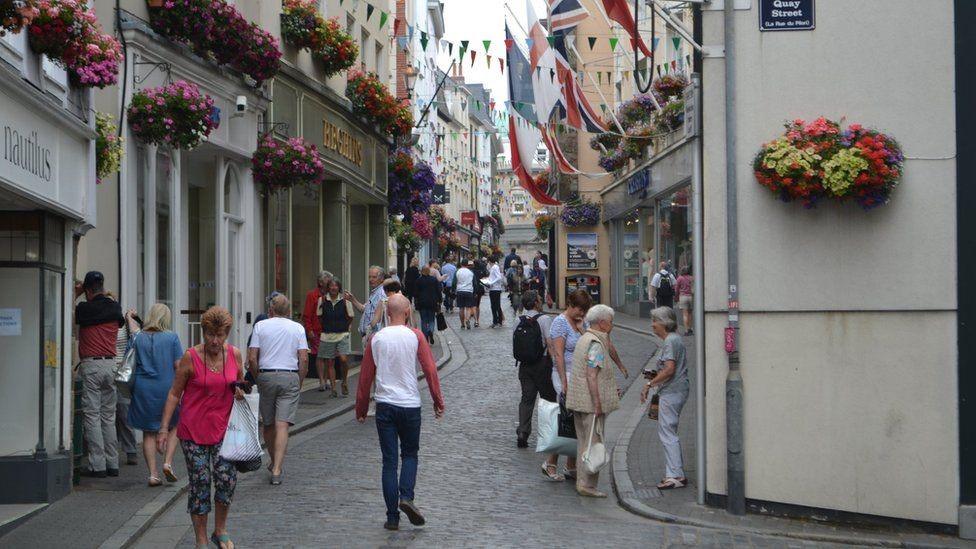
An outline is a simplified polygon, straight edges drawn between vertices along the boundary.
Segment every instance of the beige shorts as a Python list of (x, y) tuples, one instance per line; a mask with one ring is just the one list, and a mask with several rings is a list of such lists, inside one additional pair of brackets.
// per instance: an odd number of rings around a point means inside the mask
[(298, 372), (280, 371), (259, 372), (257, 383), (260, 396), (260, 413), (263, 425), (267, 426), (274, 425), (276, 421), (286, 421), (293, 426), (298, 407), (300, 391)]
[(693, 296), (689, 295), (682, 295), (679, 297), (679, 301), (678, 305), (679, 309), (691, 309), (693, 301)]
[(340, 341), (331, 342), (320, 340), (317, 354), (317, 358), (326, 359), (333, 359), (339, 356), (348, 356), (351, 352), (350, 334), (346, 332)]

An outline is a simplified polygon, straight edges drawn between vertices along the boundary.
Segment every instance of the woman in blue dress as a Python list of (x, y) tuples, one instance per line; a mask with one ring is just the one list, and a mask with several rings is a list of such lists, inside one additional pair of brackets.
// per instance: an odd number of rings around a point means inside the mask
[[(173, 381), (177, 365), (183, 354), (183, 350), (178, 335), (171, 331), (171, 310), (163, 303), (156, 303), (150, 309), (141, 331), (133, 336), (129, 344), (136, 349), (137, 363), (134, 373), (131, 402), (128, 414), (128, 421), (132, 428), (143, 431), (143, 451), (149, 472), (148, 486), (162, 486), (156, 463), (157, 439), (164, 406)], [(170, 483), (178, 480), (172, 469), (172, 461), (176, 446), (176, 429), (170, 429), (162, 471)], [(171, 426), (176, 424), (178, 418), (174, 417)]]

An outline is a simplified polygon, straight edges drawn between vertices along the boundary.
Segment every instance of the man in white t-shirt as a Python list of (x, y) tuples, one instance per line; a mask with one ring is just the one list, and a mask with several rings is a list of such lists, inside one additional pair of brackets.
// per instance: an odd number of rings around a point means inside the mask
[(660, 265), (660, 270), (654, 274), (650, 284), (652, 289), (653, 299), (658, 307), (665, 306), (673, 308), (674, 304), (676, 281), (675, 277), (667, 270), (667, 262), (661, 260)]
[[(376, 424), (382, 455), (382, 487), (387, 510), (384, 529), (398, 530), (400, 511), (405, 512), (412, 525), (423, 525), (425, 519), (413, 502), (418, 462), (421, 422), (421, 399), (418, 387), (416, 364), (420, 364), (432, 399), (436, 419), (441, 419), (445, 410), (440, 389), (436, 363), (426, 338), (419, 330), (405, 326), (411, 310), (409, 301), (404, 295), (396, 294), (389, 298), (387, 309), (389, 320), (388, 325), (373, 335), (367, 344), (362, 363), (356, 401), (356, 419), (361, 423), (365, 422), (369, 405), (369, 395), (375, 379)], [(398, 457), (402, 462), (398, 476)]]
[(279, 294), (272, 298), (269, 310), (271, 317), (254, 325), (248, 352), (248, 361), (252, 375), (257, 381), (260, 397), (260, 413), (264, 427), (264, 437), (271, 460), (271, 485), (280, 485), (282, 467), (288, 440), (288, 428), (294, 424), (302, 384), (307, 373), (309, 349), (304, 326), (291, 320), (291, 303), (285, 295)]

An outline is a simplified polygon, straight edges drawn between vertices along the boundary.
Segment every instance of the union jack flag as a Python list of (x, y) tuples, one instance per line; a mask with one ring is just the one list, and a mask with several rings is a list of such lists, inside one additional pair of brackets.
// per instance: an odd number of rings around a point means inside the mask
[(547, 0), (549, 7), (549, 19), (550, 33), (554, 38), (554, 50), (564, 59), (568, 58), (566, 47), (567, 34), (574, 31), (579, 22), (587, 18), (590, 13), (580, 4), (579, 0)]

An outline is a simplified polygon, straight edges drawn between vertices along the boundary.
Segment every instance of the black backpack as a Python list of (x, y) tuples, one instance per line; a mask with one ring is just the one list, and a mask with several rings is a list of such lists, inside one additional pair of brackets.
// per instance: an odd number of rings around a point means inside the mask
[(517, 362), (523, 365), (534, 364), (540, 361), (544, 357), (545, 347), (541, 328), (537, 320), (541, 313), (532, 317), (526, 316), (522, 316), (513, 334), (513, 355)]
[(658, 297), (664, 300), (671, 300), (674, 296), (674, 290), (671, 279), (670, 274), (662, 274), (660, 280), (659, 286), (656, 293)]

